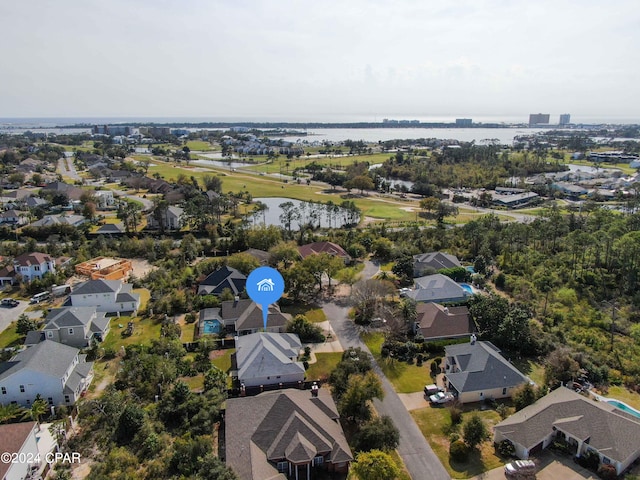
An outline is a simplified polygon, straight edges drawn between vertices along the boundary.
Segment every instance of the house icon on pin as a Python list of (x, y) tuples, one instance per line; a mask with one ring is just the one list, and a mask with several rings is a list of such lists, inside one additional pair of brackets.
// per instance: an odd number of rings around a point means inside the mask
[(264, 279), (257, 283), (257, 287), (258, 291), (266, 292), (270, 292), (273, 291), (275, 285), (273, 281), (269, 278), (270, 279)]

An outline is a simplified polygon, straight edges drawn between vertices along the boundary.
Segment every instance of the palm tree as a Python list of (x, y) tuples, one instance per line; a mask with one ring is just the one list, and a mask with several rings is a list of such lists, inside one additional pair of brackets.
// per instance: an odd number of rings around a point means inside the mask
[(0, 423), (10, 423), (11, 421), (24, 416), (26, 411), (21, 407), (16, 404), (8, 404), (6, 405), (0, 405)]
[(36, 421), (39, 426), (42, 415), (46, 414), (49, 408), (48, 403), (38, 394), (33, 402), (29, 413), (32, 419), (32, 420)]

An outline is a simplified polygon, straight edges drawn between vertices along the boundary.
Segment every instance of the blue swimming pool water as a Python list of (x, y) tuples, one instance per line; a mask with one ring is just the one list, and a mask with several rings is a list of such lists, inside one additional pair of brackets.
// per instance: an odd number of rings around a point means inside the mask
[(607, 399), (606, 402), (625, 412), (640, 418), (640, 412), (619, 401), (610, 399)]
[(460, 285), (464, 290), (470, 294), (474, 294), (473, 289), (470, 284), (462, 283)]
[(216, 321), (207, 321), (205, 320), (203, 324), (203, 333), (206, 334), (213, 334), (220, 333), (221, 330), (220, 323)]

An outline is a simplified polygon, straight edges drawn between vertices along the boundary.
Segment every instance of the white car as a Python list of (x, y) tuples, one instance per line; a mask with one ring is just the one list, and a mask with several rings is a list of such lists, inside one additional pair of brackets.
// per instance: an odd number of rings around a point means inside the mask
[(535, 474), (536, 468), (535, 463), (531, 460), (518, 460), (513, 462), (512, 462), (505, 465), (504, 470), (506, 476), (526, 475), (530, 475)]
[(455, 396), (450, 392), (439, 392), (429, 397), (431, 403), (436, 404), (443, 404), (454, 400)]

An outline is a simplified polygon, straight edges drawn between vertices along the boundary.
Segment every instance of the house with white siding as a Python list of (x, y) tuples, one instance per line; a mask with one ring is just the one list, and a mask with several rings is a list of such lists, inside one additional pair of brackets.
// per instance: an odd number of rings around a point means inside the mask
[(92, 340), (103, 341), (106, 337), (110, 329), (109, 321), (104, 312), (98, 312), (95, 306), (90, 307), (65, 307), (52, 309), (47, 315), (44, 330), (44, 335), (47, 340), (51, 340), (78, 348), (83, 348), (89, 346)]
[(93, 377), (93, 362), (86, 362), (86, 355), (81, 354), (79, 349), (53, 341), (45, 340), (20, 352), (7, 362), (0, 363), (0, 404), (14, 403), (29, 408), (38, 394), (51, 405), (73, 405), (89, 385)]
[(71, 305), (75, 307), (95, 307), (97, 312), (104, 312), (112, 314), (118, 314), (124, 312), (137, 312), (140, 306), (140, 295), (133, 292), (133, 285), (117, 280), (109, 280), (99, 279), (97, 280), (89, 280), (76, 285), (69, 296)]

